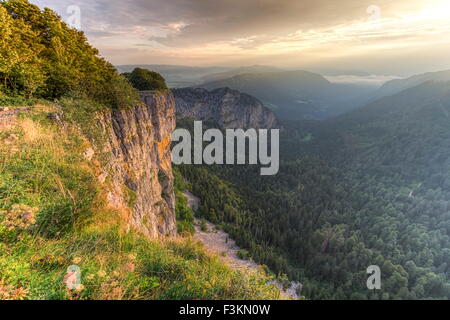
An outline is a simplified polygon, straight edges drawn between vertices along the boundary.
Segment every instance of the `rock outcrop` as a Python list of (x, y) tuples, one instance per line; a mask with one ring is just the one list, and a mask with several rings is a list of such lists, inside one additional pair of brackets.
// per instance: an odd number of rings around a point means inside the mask
[(176, 101), (177, 115), (180, 118), (191, 118), (204, 121), (212, 121), (216, 123), (222, 128), (228, 128), (232, 129), (239, 128), (246, 129), (250, 128), (263, 129), (270, 129), (279, 128), (279, 124), (276, 116), (257, 99), (247, 94), (227, 88), (221, 88), (210, 91), (200, 88), (184, 88), (182, 89), (174, 89), (173, 93)]
[(14, 121), (21, 112), (27, 112), (31, 109), (29, 108), (23, 107), (19, 108), (15, 108), (11, 109), (7, 107), (0, 107), (0, 127), (4, 128), (8, 126), (12, 123), (14, 122)]
[(176, 124), (175, 115), (175, 102), (171, 93), (155, 93), (147, 92), (141, 94), (143, 104), (130, 109), (120, 110), (114, 110), (103, 115), (101, 122), (107, 139), (103, 153), (110, 155), (109, 165), (102, 176), (102, 180), (109, 180), (110, 190), (108, 194), (108, 200), (110, 205), (117, 208), (127, 208), (128, 215), (127, 219), (130, 227), (150, 238), (158, 238), (176, 235), (175, 198), (174, 194), (170, 147), (171, 141), (171, 136)]

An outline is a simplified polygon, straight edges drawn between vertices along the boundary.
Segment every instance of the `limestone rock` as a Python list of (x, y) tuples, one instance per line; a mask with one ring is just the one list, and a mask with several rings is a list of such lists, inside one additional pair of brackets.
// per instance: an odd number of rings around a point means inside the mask
[(172, 94), (146, 92), (141, 94), (143, 104), (125, 110), (113, 110), (102, 115), (101, 123), (108, 139), (105, 149), (112, 156), (108, 165), (109, 178), (113, 182), (108, 197), (109, 205), (117, 207), (128, 207), (130, 214), (130, 219), (129, 223), (132, 228), (150, 238), (158, 238), (176, 235), (175, 200), (170, 146), (172, 133), (175, 128), (175, 103)]
[(181, 89), (174, 89), (173, 92), (175, 99), (177, 111), (177, 115), (181, 118), (193, 118), (197, 120), (207, 121), (211, 120), (215, 122), (222, 128), (236, 129), (239, 128), (246, 129), (250, 128), (261, 129), (270, 129), (279, 128), (279, 124), (276, 116), (257, 99), (247, 94), (227, 88), (222, 88), (211, 91), (200, 88), (185, 88)]

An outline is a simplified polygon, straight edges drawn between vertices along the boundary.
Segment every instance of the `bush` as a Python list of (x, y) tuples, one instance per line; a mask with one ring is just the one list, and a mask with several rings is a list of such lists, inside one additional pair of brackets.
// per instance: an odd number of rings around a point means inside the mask
[(186, 232), (191, 234), (195, 233), (194, 224), (193, 226), (194, 220), (194, 215), (192, 210), (187, 205), (187, 198), (178, 190), (176, 190), (176, 207), (177, 229), (179, 234), (182, 234)]
[(123, 74), (137, 90), (144, 91), (151, 90), (149, 91), (154, 91), (167, 90), (167, 86), (165, 80), (159, 73), (148, 70), (146, 69), (136, 68), (130, 73), (125, 73)]
[(248, 260), (250, 259), (250, 255), (248, 251), (246, 250), (239, 250), (237, 253), (238, 258), (242, 260)]
[(0, 96), (0, 106), (30, 106), (34, 104), (35, 103), (34, 99), (28, 99), (22, 96)]
[(208, 232), (209, 230), (205, 219), (201, 219), (200, 224), (200, 230), (203, 232)]

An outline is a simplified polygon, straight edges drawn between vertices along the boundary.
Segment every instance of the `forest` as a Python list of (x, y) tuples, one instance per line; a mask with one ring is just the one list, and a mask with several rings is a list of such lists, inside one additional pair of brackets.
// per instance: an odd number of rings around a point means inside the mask
[[(284, 273), (303, 284), (301, 295), (313, 299), (450, 299), (450, 250), (448, 246), (450, 233), (450, 147), (449, 119), (450, 103), (450, 83), (427, 83), (392, 97), (384, 98), (365, 107), (335, 119), (321, 122), (310, 121), (286, 122), (281, 138), (281, 162), (279, 175), (271, 177), (259, 177), (257, 168), (250, 166), (182, 166), (180, 169), (192, 186), (192, 191), (203, 200), (198, 215), (220, 225), (236, 239), (239, 245), (247, 249), (255, 261), (266, 265), (275, 273)], [(379, 265), (382, 273), (382, 290), (369, 291), (366, 286), (367, 275), (366, 270), (369, 265)]]

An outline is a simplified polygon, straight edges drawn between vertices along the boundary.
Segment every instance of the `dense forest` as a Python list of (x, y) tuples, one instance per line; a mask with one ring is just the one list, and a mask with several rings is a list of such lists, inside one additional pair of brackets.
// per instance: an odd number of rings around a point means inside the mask
[[(426, 83), (420, 86), (386, 98), (339, 118), (322, 122), (286, 122), (281, 141), (281, 165), (279, 175), (272, 177), (259, 176), (259, 168), (250, 166), (184, 166), (180, 168), (192, 186), (192, 191), (203, 200), (198, 214), (220, 225), (236, 239), (239, 245), (248, 249), (254, 260), (267, 265), (275, 272), (286, 273), (290, 278), (303, 282), (302, 295), (312, 299), (423, 299), (450, 298), (450, 249), (448, 245), (450, 233), (450, 131), (450, 83)], [(382, 273), (382, 290), (369, 291), (366, 286), (367, 268), (371, 265), (379, 265)]]

